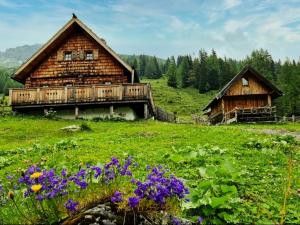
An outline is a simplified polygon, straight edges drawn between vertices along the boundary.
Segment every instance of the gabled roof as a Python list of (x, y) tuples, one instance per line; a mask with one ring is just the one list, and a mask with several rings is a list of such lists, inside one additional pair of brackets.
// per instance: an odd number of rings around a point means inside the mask
[[(63, 39), (71, 33), (72, 33), (73, 29), (77, 26), (81, 29), (90, 37), (94, 40), (101, 46), (109, 53), (126, 69), (131, 73), (133, 71), (132, 67), (122, 60), (120, 56), (116, 53), (108, 46), (104, 40), (100, 38), (90, 29), (73, 14), (73, 17), (46, 43), (34, 54), (24, 63), (19, 67), (11, 78), (22, 83), (25, 83), (25, 79), (34, 68), (36, 66), (58, 45), (62, 43)], [(135, 74), (135, 80), (138, 80), (138, 78)]]
[(252, 74), (260, 81), (269, 88), (273, 91), (273, 95), (274, 97), (278, 97), (283, 95), (282, 91), (280, 90), (267, 79), (258, 72), (253, 68), (249, 65), (246, 65), (234, 78), (233, 76), (232, 80), (227, 83), (219, 92), (215, 97), (214, 99), (210, 101), (208, 105), (203, 109), (203, 111), (207, 110), (212, 104), (216, 102), (224, 96), (229, 89), (234, 83), (236, 81), (243, 77), (248, 71)]

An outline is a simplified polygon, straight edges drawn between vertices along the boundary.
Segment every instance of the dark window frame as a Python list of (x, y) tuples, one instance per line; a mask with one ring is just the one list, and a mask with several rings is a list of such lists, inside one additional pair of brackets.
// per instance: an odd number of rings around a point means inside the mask
[(85, 60), (94, 60), (94, 56), (93, 51), (85, 51)]
[(65, 51), (64, 54), (64, 61), (72, 61), (72, 52), (70, 51)]

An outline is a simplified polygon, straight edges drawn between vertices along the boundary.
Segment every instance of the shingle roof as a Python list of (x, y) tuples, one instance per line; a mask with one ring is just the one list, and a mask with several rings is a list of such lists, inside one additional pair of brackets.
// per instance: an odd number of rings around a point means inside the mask
[[(24, 63), (19, 67), (11, 78), (24, 84), (26, 78), (34, 68), (36, 66), (43, 60), (45, 56), (55, 48), (59, 42), (60, 38), (62, 38), (70, 34), (74, 26), (78, 26), (101, 46), (106, 50), (126, 69), (131, 73), (133, 71), (132, 67), (122, 60), (119, 55), (112, 50), (106, 43), (103, 39), (100, 38), (90, 29), (73, 14), (73, 17), (46, 43), (34, 54)], [(135, 79), (138, 80), (138, 78), (135, 74)]]

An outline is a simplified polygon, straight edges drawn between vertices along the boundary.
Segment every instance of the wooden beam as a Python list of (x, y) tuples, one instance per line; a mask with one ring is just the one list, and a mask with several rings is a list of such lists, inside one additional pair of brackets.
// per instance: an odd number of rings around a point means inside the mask
[(11, 105), (12, 105), (12, 92), (13, 94), (12, 89), (9, 89), (9, 100), (8, 104)]
[(39, 104), (40, 102), (40, 88), (37, 88), (36, 93), (36, 103)]
[(221, 101), (221, 106), (223, 117), (223, 118), (225, 121), (223, 122), (226, 122), (225, 113), (225, 105), (224, 98), (222, 98)]
[(146, 102), (144, 105), (144, 119), (147, 119), (148, 117), (148, 105)]
[(79, 116), (79, 109), (77, 105), (75, 108), (75, 118), (76, 120)]
[(67, 103), (68, 101), (68, 88), (66, 85), (64, 88), (64, 103)]
[(109, 108), (110, 110), (110, 116), (112, 117), (114, 113), (114, 108), (112, 104)]
[(267, 97), (268, 106), (271, 107), (272, 105), (272, 101), (270, 93)]
[(134, 81), (134, 70), (132, 70), (131, 77), (131, 82), (133, 85)]

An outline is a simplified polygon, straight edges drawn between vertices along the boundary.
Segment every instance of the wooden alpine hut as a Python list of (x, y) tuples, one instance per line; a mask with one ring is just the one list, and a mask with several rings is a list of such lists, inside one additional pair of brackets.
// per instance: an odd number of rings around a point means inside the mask
[(227, 83), (210, 103), (203, 109), (208, 116), (211, 124), (221, 123), (242, 122), (265, 121), (276, 121), (276, 107), (272, 103), (273, 100), (283, 94), (281, 91), (263, 76), (250, 66), (246, 66), (228, 83)]
[(151, 88), (149, 84), (141, 83), (133, 68), (121, 59), (107, 44), (104, 39), (100, 38), (73, 14), (71, 20), (64, 26), (45, 44), (30, 58), (22, 65), (20, 66), (11, 78), (23, 84), (25, 88), (14, 89), (10, 89), (9, 99), (13, 110), (23, 113), (34, 113), (39, 114), (49, 112), (50, 109), (57, 112), (58, 116), (70, 118), (112, 116), (119, 116), (128, 119), (133, 119), (142, 117), (147, 118), (154, 114), (155, 109), (152, 97)]

